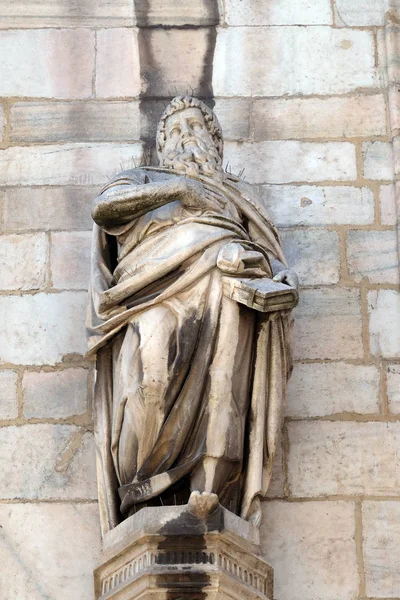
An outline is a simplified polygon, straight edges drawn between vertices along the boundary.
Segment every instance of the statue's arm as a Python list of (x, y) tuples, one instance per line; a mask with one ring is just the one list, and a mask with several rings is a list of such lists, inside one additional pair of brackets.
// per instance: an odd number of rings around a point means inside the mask
[(94, 200), (92, 211), (92, 218), (100, 226), (120, 225), (135, 219), (150, 211), (173, 201), (179, 200), (187, 207), (198, 209), (222, 209), (226, 202), (222, 194), (215, 191), (212, 187), (188, 177), (182, 176), (165, 181), (142, 184), (124, 185), (108, 188)]
[(92, 208), (92, 219), (100, 226), (117, 225), (126, 223), (141, 216), (146, 213), (168, 203), (182, 198), (183, 188), (181, 178), (175, 178), (167, 181), (153, 182), (140, 185), (122, 185), (109, 188), (97, 197), (94, 201)]

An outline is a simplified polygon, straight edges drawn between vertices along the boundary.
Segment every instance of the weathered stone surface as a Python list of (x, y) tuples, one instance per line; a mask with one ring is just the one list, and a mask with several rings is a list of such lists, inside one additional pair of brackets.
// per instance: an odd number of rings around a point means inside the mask
[(12, 147), (0, 151), (0, 185), (61, 185), (65, 184), (88, 185), (105, 184), (108, 177), (112, 176), (121, 168), (126, 169), (131, 168), (140, 163), (142, 152), (142, 144), (138, 142), (130, 144), (125, 143), (115, 144), (78, 144), (50, 145), (23, 147)]
[(368, 301), (369, 323), (371, 354), (381, 356), (386, 358), (395, 357), (400, 357), (400, 293), (394, 290), (373, 290), (368, 293)]
[(181, 506), (148, 507), (129, 517), (122, 523), (104, 535), (104, 551), (102, 563), (94, 572), (95, 596), (97, 600), (126, 600), (143, 597), (160, 597), (178, 598), (184, 589), (186, 597), (197, 598), (206, 581), (206, 596), (211, 600), (272, 600), (273, 574), (272, 568), (259, 556), (258, 547), (259, 532), (254, 526), (217, 505), (213, 509), (211, 513), (200, 514), (196, 511), (195, 498), (190, 498), (189, 504)]
[(50, 372), (25, 371), (22, 382), (23, 392), (23, 411), (26, 418), (65, 418), (85, 413), (87, 409), (88, 371), (81, 368), (71, 368), (60, 371)]
[(54, 364), (61, 361), (64, 356), (73, 353), (85, 354), (86, 350), (86, 343), (84, 327), (87, 298), (86, 292), (63, 292), (50, 294), (41, 293), (34, 295), (12, 296), (0, 296), (0, 328), (7, 342), (0, 347), (0, 363), (29, 364)]
[(299, 229), (300, 230), (282, 231), (281, 238), (287, 261), (291, 268), (295, 271), (299, 278), (300, 285), (336, 284), (339, 280), (339, 274), (340, 266), (338, 237), (336, 232), (319, 229), (313, 229), (309, 230)]
[(385, 45), (382, 43), (381, 51), (379, 55), (381, 62), (381, 71), (386, 68), (387, 69), (386, 74), (383, 75), (382, 80), (385, 84), (389, 83), (396, 84), (400, 81), (400, 68), (398, 58), (398, 51), (400, 40), (400, 27), (396, 24), (394, 24), (384, 30), (382, 30), (381, 41), (385, 41)]
[(91, 600), (93, 596), (93, 579), (92, 572), (99, 559), (100, 553), (100, 535), (98, 523), (98, 509), (96, 504), (87, 504), (39, 503), (37, 504), (1, 504), (0, 509), (0, 520), (2, 528), (2, 541), (0, 545), (0, 559), (3, 571), (2, 584), (2, 594), (4, 598), (23, 600), (41, 600), (45, 598), (61, 600)]
[(294, 344), (296, 359), (331, 359), (358, 358), (362, 356), (360, 295), (358, 290), (347, 288), (336, 288), (334, 289), (323, 289), (303, 290), (300, 296), (300, 301), (295, 313)]
[(144, 2), (141, 0), (134, 0), (135, 21), (139, 27), (152, 26), (181, 26), (185, 25), (198, 26), (203, 26), (217, 25), (219, 21), (218, 1), (200, 0), (193, 0), (189, 3), (184, 3), (179, 0), (148, 0)]
[(378, 369), (372, 365), (355, 365), (338, 362), (337, 363), (307, 364), (296, 363), (288, 387), (288, 397), (286, 414), (291, 417), (300, 418), (322, 417), (335, 414), (348, 413), (368, 414), (379, 413), (379, 391), (380, 375)]
[(353, 143), (343, 142), (317, 143), (294, 141), (266, 141), (253, 143), (247, 142), (242, 143), (226, 142), (224, 158), (225, 163), (229, 163), (232, 173), (237, 174), (245, 167), (244, 174), (247, 180), (253, 183), (278, 183), (332, 181), (351, 181), (356, 179), (356, 162), (355, 149)]
[(387, 127), (386, 109), (384, 95), (358, 95), (351, 97), (316, 98), (276, 99), (264, 99), (256, 101), (253, 108), (254, 135), (256, 140), (304, 138), (320, 138), (324, 139), (333, 138), (362, 137), (385, 135)]
[(283, 446), (283, 441), (281, 438), (281, 442), (278, 445), (276, 454), (274, 458), (273, 465), (272, 475), (270, 483), (268, 488), (267, 495), (268, 498), (279, 498), (285, 496), (285, 481), (286, 477), (285, 468), (285, 460)]
[(131, 1), (127, 0), (48, 0), (44, 2), (38, 2), (30, 0), (4, 0), (0, 7), (0, 28), (32, 28), (59, 27), (124, 26), (133, 25)]
[(385, 598), (400, 597), (400, 555), (398, 551), (400, 540), (400, 501), (387, 501), (381, 502), (365, 501), (362, 509), (363, 527), (363, 550), (366, 580), (366, 592), (369, 597)]
[(392, 147), (390, 143), (377, 141), (375, 142), (363, 142), (363, 157), (364, 163), (363, 174), (366, 179), (375, 180), (392, 180), (393, 178)]
[(97, 97), (133, 97), (138, 95), (141, 89), (140, 74), (140, 66), (137, 34), (135, 30), (129, 29), (104, 29), (97, 32), (96, 75), (95, 88)]
[(88, 289), (90, 266), (91, 236), (91, 232), (60, 232), (52, 234), (51, 259), (51, 265), (52, 283), (53, 287), (60, 289)]
[(55, 98), (83, 98), (90, 97), (92, 89), (92, 76), (94, 64), (94, 51), (95, 45), (94, 32), (82, 29), (61, 30), (55, 29), (43, 30), (18, 30), (0, 31), (0, 54), (2, 58), (0, 65), (0, 79), (2, 83), (2, 96), (17, 96)]
[[(95, 462), (93, 438), (90, 433), (71, 425), (30, 424), (22, 426), (12, 426), (0, 428), (0, 436), (2, 451), (0, 459), (2, 478), (0, 485), (0, 499), (93, 499), (97, 497), (95, 474)], [(14, 468), (18, 464), (18, 471)]]
[(400, 423), (366, 422), (358, 422), (302, 421), (288, 424), (290, 445), (289, 458), (289, 484), (292, 496), (299, 497), (363, 494), (386, 496), (397, 496), (400, 483)]
[[(268, 30), (268, 35), (263, 27), (220, 28), (218, 36), (214, 64), (213, 88), (216, 96), (273, 96), (305, 94), (309, 95), (316, 94), (326, 95), (350, 92), (358, 88), (375, 86), (376, 80), (373, 37), (371, 32), (365, 31), (333, 29), (328, 27), (275, 27)], [(326, 64), (335, 64), (335, 69), (327, 69)]]
[(345, 502), (326, 502), (288, 503), (276, 501), (264, 503), (261, 531), (262, 549), (263, 556), (274, 566), (275, 584), (274, 597), (280, 600), (297, 600), (301, 599), (316, 600), (354, 600), (358, 593), (358, 579), (355, 536), (354, 504)]
[(11, 108), (11, 128), (10, 137), (13, 142), (26, 142), (33, 143), (37, 142), (110, 141), (131, 141), (140, 139), (140, 119), (138, 102), (110, 102), (81, 102), (39, 103), (24, 102), (14, 104)]
[(387, 395), (388, 399), (389, 409), (392, 414), (400, 414), (400, 365), (396, 364), (391, 364), (387, 366), (386, 374), (387, 388)]
[(392, 131), (400, 128), (400, 92), (398, 86), (389, 87), (388, 94), (389, 92), (388, 102), (389, 106), (390, 126)]
[(206, 97), (213, 96), (211, 84), (211, 70), (216, 63), (212, 61), (216, 34), (214, 28), (166, 28), (146, 29), (142, 28), (139, 33), (140, 65), (142, 80), (142, 92), (144, 96), (169, 97), (176, 95), (192, 94), (194, 89), (196, 95)]
[(239, 98), (226, 98), (222, 99), (216, 99), (214, 111), (216, 114), (221, 125), (225, 139), (246, 139), (250, 137), (250, 114), (250, 103), (247, 99)]
[(0, 236), (0, 290), (32, 290), (43, 289), (47, 283), (48, 244), (45, 234), (26, 234), (22, 235), (14, 234)]
[(2, 141), (4, 133), (5, 125), (5, 115), (3, 106), (0, 105), (0, 141)]
[(397, 219), (396, 203), (395, 192), (395, 188), (393, 184), (383, 185), (380, 188), (380, 192), (379, 196), (380, 202), (380, 209), (381, 221), (383, 225), (396, 225)]
[(267, 185), (262, 188), (264, 202), (276, 225), (280, 227), (303, 225), (316, 226), (350, 224), (368, 224), (374, 222), (374, 199), (372, 191), (368, 188), (361, 188), (337, 186), (333, 187), (301, 186), (287, 186)]
[(329, 0), (318, 0), (318, 2), (311, 3), (306, 0), (297, 0), (295, 4), (290, 0), (271, 0), (267, 2), (260, 2), (256, 0), (226, 0), (225, 4), (226, 8), (226, 21), (228, 25), (239, 26), (248, 25), (252, 26), (269, 25), (328, 25), (332, 23), (332, 17), (331, 8)]
[(356, 0), (335, 0), (334, 12), (335, 18), (335, 24), (339, 26), (349, 27), (356, 26), (380, 26), (384, 25), (384, 21), (386, 8), (387, 5), (385, 0), (366, 0), (361, 4)]
[(93, 226), (90, 212), (91, 201), (100, 191), (100, 187), (77, 187), (17, 187), (5, 189), (3, 195), (3, 229), (16, 231), (35, 230), (89, 230)]
[(0, 402), (0, 420), (13, 419), (18, 416), (17, 382), (18, 376), (16, 372), (11, 370), (0, 370), (0, 387), (1, 391)]
[(395, 284), (399, 282), (399, 264), (397, 244), (397, 234), (395, 230), (390, 230), (386, 231), (349, 231), (347, 239), (347, 253), (350, 276), (359, 283), (363, 278), (367, 278), (371, 283), (391, 283)]

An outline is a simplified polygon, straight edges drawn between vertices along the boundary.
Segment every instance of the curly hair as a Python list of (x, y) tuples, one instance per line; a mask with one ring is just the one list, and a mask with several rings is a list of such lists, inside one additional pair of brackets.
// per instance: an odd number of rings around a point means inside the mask
[(219, 155), (222, 160), (223, 152), (223, 140), (222, 129), (217, 118), (211, 109), (203, 102), (191, 96), (177, 96), (169, 103), (161, 117), (157, 129), (156, 141), (157, 153), (160, 155), (165, 144), (166, 138), (166, 121), (168, 117), (179, 111), (189, 108), (198, 108), (202, 112), (206, 126), (211, 135)]

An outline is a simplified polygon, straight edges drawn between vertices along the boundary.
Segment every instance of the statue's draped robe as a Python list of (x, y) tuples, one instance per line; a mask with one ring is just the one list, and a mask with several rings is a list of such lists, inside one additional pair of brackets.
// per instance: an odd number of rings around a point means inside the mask
[[(245, 518), (249, 516), (253, 499), (266, 493), (280, 429), (286, 382), (291, 370), (290, 337), (290, 312), (263, 315), (223, 296), (221, 277), (227, 275), (246, 277), (271, 277), (269, 257), (285, 262), (277, 234), (255, 188), (232, 176), (227, 176), (223, 183), (208, 179), (202, 179), (223, 193), (228, 202), (224, 210), (215, 212), (187, 209), (177, 200), (123, 225), (106, 227), (94, 226), (90, 303), (88, 314), (89, 354), (97, 353), (94, 409), (100, 507), (103, 532), (117, 525), (130, 508), (159, 496), (191, 473), (206, 455), (224, 460), (223, 480), (218, 491), (225, 505)], [(121, 173), (106, 188), (165, 180), (177, 175), (164, 169), (141, 168)], [(241, 268), (229, 266), (229, 248), (241, 258)]]

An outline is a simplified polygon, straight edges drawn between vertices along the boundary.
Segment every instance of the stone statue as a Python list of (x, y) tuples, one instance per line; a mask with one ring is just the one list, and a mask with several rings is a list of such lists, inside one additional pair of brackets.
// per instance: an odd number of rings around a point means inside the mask
[(156, 136), (160, 166), (137, 168), (119, 173), (95, 199), (92, 212), (94, 228), (90, 301), (88, 316), (89, 354), (96, 353), (96, 377), (94, 406), (100, 506), (103, 534), (143, 507), (195, 502), (209, 510), (215, 502), (257, 525), (260, 520), (260, 500), (267, 490), (279, 433), (287, 379), (291, 370), (290, 333), (291, 311), (297, 300), (297, 276), (287, 268), (277, 233), (255, 188), (222, 169), (223, 140), (221, 128), (214, 113), (202, 102), (189, 96), (173, 98), (161, 118)]

